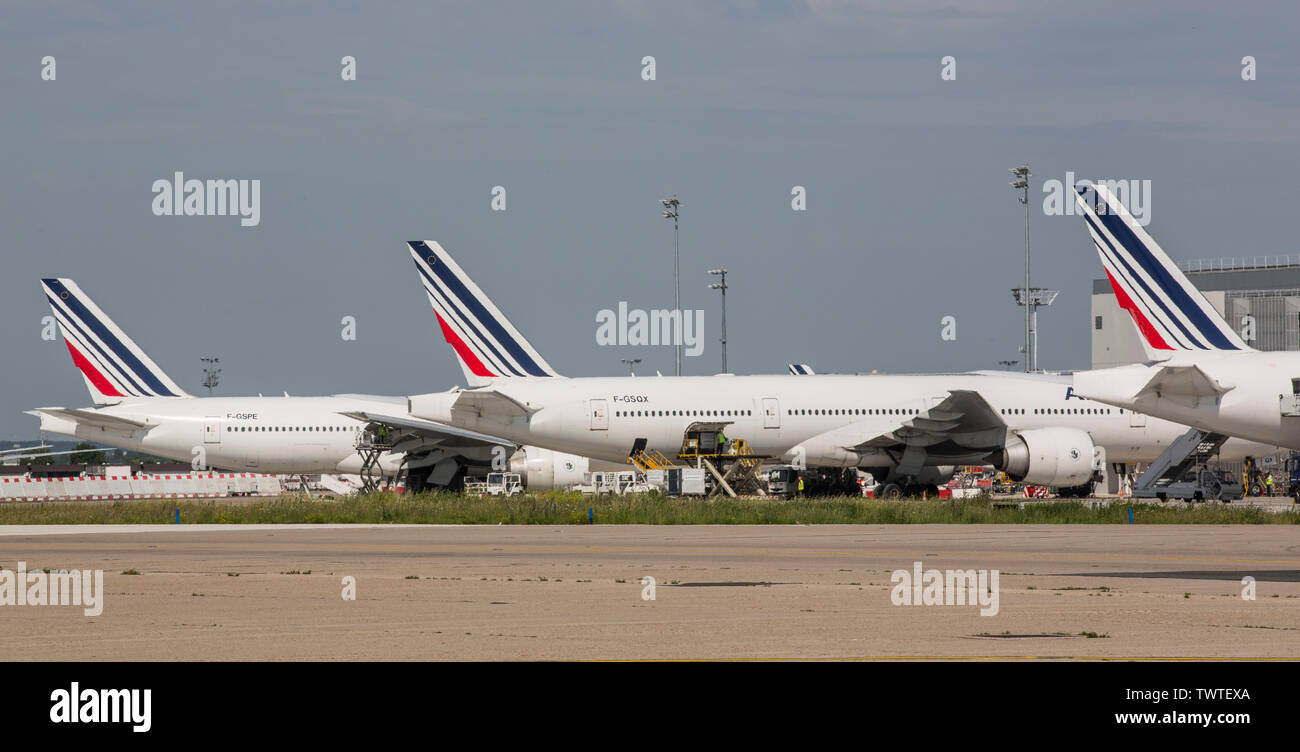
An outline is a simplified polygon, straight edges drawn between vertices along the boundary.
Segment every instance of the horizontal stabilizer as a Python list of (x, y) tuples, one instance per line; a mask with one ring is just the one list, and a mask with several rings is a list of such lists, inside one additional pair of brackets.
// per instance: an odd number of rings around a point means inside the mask
[(27, 413), (38, 416), (44, 415), (70, 420), (78, 423), (115, 430), (131, 430), (152, 427), (147, 422), (111, 415), (104, 414), (96, 410), (53, 407), (42, 407)]
[(1236, 385), (1212, 377), (1196, 365), (1165, 365), (1159, 367), (1157, 371), (1139, 392), (1138, 397), (1149, 396), (1164, 397), (1168, 396), (1199, 397), (1214, 397), (1231, 391)]
[(511, 441), (468, 430), (408, 416), (392, 416), (360, 411), (339, 413), (354, 419), (380, 424), (403, 430), (414, 431), (431, 438), (454, 441), (459, 444), (467, 441), (487, 445), (497, 445), (515, 448), (518, 445)]
[(461, 410), (472, 411), (483, 417), (498, 418), (525, 418), (538, 411), (538, 408), (532, 408), (516, 400), (497, 391), (479, 389), (461, 392), (454, 403), (453, 410)]

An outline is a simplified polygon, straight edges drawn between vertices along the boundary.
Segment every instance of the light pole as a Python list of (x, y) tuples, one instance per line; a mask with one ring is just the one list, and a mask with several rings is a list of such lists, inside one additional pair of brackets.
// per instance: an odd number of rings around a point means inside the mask
[(216, 366), (219, 361), (217, 357), (201, 357), (200, 361), (206, 364), (203, 369), (204, 374), (204, 378), (201, 385), (207, 388), (209, 392), (209, 396), (212, 396), (212, 392), (219, 382), (219, 376), (221, 369)]
[(1039, 371), (1037, 347), (1037, 314), (1039, 308), (1051, 306), (1060, 291), (1036, 287), (1030, 288), (1027, 296), (1023, 294), (1023, 288), (1013, 288), (1013, 294), (1018, 304), (1026, 306), (1028, 312), (1030, 324), (1028, 329), (1029, 333), (1028, 346), (1026, 354), (1027, 372), (1035, 372)]
[(717, 289), (721, 291), (722, 301), (721, 331), (722, 359), (722, 373), (728, 373), (726, 350), (727, 346), (726, 323), (726, 292), (728, 288), (726, 280), (727, 271), (724, 264), (718, 269), (709, 270), (709, 275), (720, 275), (720, 283), (709, 283), (709, 289)]
[(672, 219), (674, 226), (674, 310), (676, 326), (675, 335), (675, 351), (676, 375), (681, 377), (681, 338), (682, 328), (679, 287), (679, 249), (678, 240), (679, 218), (679, 207), (681, 203), (675, 195), (667, 199), (661, 199), (659, 203), (663, 206), (662, 217)]
[(621, 362), (628, 365), (631, 376), (635, 376), (634, 369), (635, 365), (643, 361), (638, 358), (625, 358), (620, 360)]
[(1028, 162), (1022, 167), (1009, 168), (1015, 179), (1010, 184), (1014, 189), (1023, 191), (1023, 195), (1017, 198), (1025, 206), (1025, 281), (1024, 288), (1025, 294), (1022, 299), (1025, 306), (1025, 372), (1031, 372), (1034, 359), (1031, 350), (1031, 304), (1029, 300), (1029, 292), (1031, 288), (1030, 275), (1029, 211), (1029, 183), (1028, 179), (1031, 175)]

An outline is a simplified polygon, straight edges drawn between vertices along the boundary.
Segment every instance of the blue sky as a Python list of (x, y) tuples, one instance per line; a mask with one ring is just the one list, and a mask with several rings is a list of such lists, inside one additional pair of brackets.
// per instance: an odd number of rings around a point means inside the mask
[[(642, 357), (640, 373), (672, 372), (672, 349), (598, 347), (596, 311), (618, 305), (663, 309), (672, 305), (672, 234), (656, 200), (675, 191), (682, 200), (682, 306), (704, 309), (710, 340), (701, 357), (685, 359), (686, 374), (718, 370), (718, 296), (706, 289), (709, 268), (728, 265), (729, 369), (739, 373), (778, 372), (794, 360), (824, 371), (930, 371), (987, 368), (1019, 355), (1023, 321), (1008, 292), (1023, 276), (1022, 210), (1008, 184), (1007, 167), (1029, 160), (1034, 174), (1034, 282), (1062, 290), (1056, 305), (1041, 316), (1041, 365), (1062, 370), (1089, 365), (1088, 286), (1100, 271), (1079, 218), (1042, 216), (1041, 181), (1066, 176), (1152, 180), (1151, 232), (1176, 259), (1291, 253), (1300, 71), (1292, 50), (1299, 10), (1283, 3), (1179, 3), (1171, 10), (1118, 3), (882, 2), (588, 3), (286, 3), (273, 10), (261, 4), (35, 3), (7, 6), (0, 24), (2, 251), (0, 437), (34, 436), (33, 406), (86, 404), (86, 392), (61, 343), (42, 341), (40, 276), (72, 276), (182, 387), (199, 394), (200, 356), (218, 355), (224, 368), (220, 394), (420, 393), (461, 384), (461, 372), (440, 337), (403, 245), (408, 238), (440, 240), (558, 370), (569, 375), (618, 375), (623, 357)], [(179, 170), (190, 177), (260, 179), (261, 225), (245, 229), (232, 217), (156, 217), (150, 210), (152, 182)], [(940, 341), (940, 318), (957, 317), (957, 341)], [(357, 57), (357, 81), (340, 80), (340, 58)], [(789, 208), (793, 185), (807, 187), (807, 212)], [(507, 212), (490, 211), (491, 188), (507, 188)], [(1241, 58), (1257, 58), (1258, 81), (1241, 81)], [(957, 81), (940, 81), (940, 59), (956, 58)], [(56, 57), (57, 81), (41, 81), (41, 58)], [(343, 316), (357, 317), (357, 341), (340, 338)], [(640, 78), (645, 55), (656, 58), (656, 81)]]

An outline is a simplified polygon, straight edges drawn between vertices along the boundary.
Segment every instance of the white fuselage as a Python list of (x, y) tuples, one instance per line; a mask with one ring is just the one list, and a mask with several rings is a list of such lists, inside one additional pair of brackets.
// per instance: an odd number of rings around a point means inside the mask
[[(267, 473), (360, 473), (363, 464), (355, 445), (365, 422), (340, 414), (346, 411), (404, 415), (404, 398), (348, 395), (317, 397), (166, 397), (129, 398), (121, 403), (94, 409), (97, 414), (147, 423), (145, 428), (103, 426), (56, 415), (41, 414), (41, 429), (111, 446), (222, 470)], [(379, 469), (388, 476), (397, 473), (403, 457), (397, 452), (382, 455)], [(485, 460), (490, 460), (490, 448), (482, 449)]]
[[(893, 467), (899, 456), (880, 450), (846, 457), (842, 441), (822, 441), (828, 432), (845, 428), (860, 441), (887, 434), (944, 400), (950, 390), (976, 390), (1014, 433), (1035, 428), (1070, 427), (1089, 432), (1095, 444), (1105, 448), (1107, 462), (1144, 463), (1153, 460), (1188, 427), (1080, 398), (1073, 393), (1069, 376), (980, 373), (917, 375), (866, 375), (559, 378), (501, 378), (486, 388), (521, 403), (532, 414), (511, 416), (488, 409), (453, 409), (459, 392), (424, 394), (409, 398), (412, 415), (553, 449), (616, 462), (625, 461), (637, 440), (645, 439), (647, 448), (675, 457), (688, 427), (696, 423), (724, 423), (727, 438), (745, 438), (755, 453), (788, 462), (802, 461), (811, 466)], [(1277, 448), (1233, 440), (1223, 447), (1223, 459), (1273, 453)], [(933, 447), (930, 464), (977, 464), (983, 459), (975, 454), (939, 456), (945, 448)]]
[[(1136, 410), (1210, 431), (1300, 451), (1300, 411), (1296, 410), (1300, 375), (1300, 352), (1246, 352), (1180, 353), (1163, 362), (1125, 366), (1075, 373), (1076, 391), (1102, 403)], [(1157, 391), (1149, 391), (1135, 397), (1163, 366), (1180, 366), (1193, 365), (1226, 390), (1221, 395), (1174, 384)]]

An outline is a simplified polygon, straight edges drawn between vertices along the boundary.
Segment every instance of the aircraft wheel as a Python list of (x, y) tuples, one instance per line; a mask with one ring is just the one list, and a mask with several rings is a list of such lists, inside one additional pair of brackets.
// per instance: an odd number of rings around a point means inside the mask
[(889, 500), (900, 500), (903, 496), (903, 489), (897, 484), (889, 483), (884, 485), (880, 493), (881, 498)]

